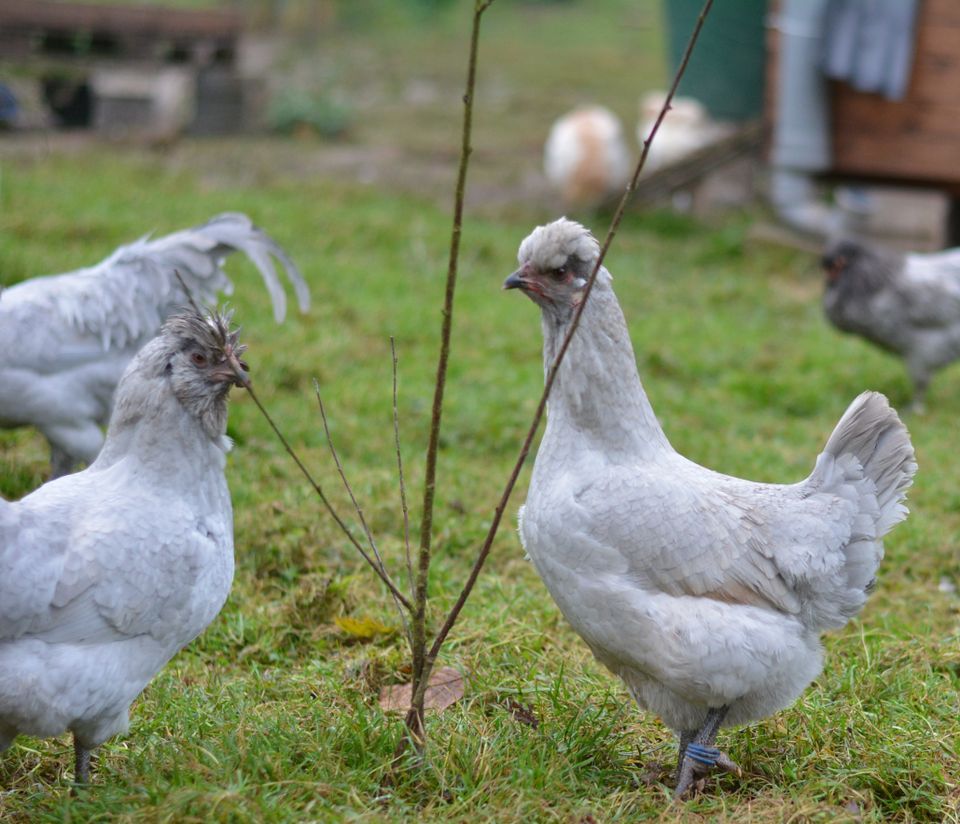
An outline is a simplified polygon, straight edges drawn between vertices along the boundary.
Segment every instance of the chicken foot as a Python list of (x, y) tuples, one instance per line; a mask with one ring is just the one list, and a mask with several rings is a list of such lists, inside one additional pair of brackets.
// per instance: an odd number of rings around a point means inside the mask
[(701, 729), (694, 731), (681, 731), (680, 736), (679, 756), (676, 777), (675, 800), (684, 797), (697, 779), (704, 777), (714, 768), (740, 775), (742, 770), (724, 753), (713, 746), (720, 727), (729, 707), (710, 708)]

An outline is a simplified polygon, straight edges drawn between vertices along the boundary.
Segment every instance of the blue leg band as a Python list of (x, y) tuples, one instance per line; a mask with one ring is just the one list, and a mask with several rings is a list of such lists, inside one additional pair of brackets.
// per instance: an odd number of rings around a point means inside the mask
[(711, 767), (715, 766), (718, 759), (721, 753), (719, 749), (705, 746), (692, 742), (686, 748), (685, 755), (702, 764)]

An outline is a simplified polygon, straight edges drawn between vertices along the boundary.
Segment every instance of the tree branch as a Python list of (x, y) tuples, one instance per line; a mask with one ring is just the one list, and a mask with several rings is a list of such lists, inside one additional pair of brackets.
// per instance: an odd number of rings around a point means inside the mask
[[(342, 480), (355, 506), (376, 558), (376, 563), (369, 556), (330, 503), (322, 489), (313, 478), (265, 408), (257, 396), (248, 377), (240, 372), (235, 372), (237, 378), (251, 396), (259, 410), (303, 474), (320, 498), (323, 504), (350, 542), (378, 575), (390, 591), (399, 609), (400, 604), (412, 613), (413, 609), (411, 603), (393, 583), (384, 566), (362, 512), (347, 481), (332, 442), (317, 382), (315, 381), (316, 391), (328, 444), (332, 453)], [(176, 268), (174, 274), (181, 286), (193, 310), (198, 314), (203, 314), (190, 289)], [(405, 616), (401, 609), (401, 619), (409, 638), (409, 632)]]
[(413, 607), (410, 601), (396, 586), (387, 574), (368, 554), (339, 515), (328, 499), (320, 486), (313, 477), (277, 426), (268, 412), (259, 399), (248, 378), (237, 372), (238, 378), (288, 453), (319, 497), (324, 506), (350, 542), (380, 578), (394, 596), (408, 611), (413, 612)]
[(436, 480), (436, 468), (453, 317), (453, 305), (457, 280), (466, 177), (471, 153), (471, 139), (478, 47), (481, 18), (494, 0), (475, 0), (465, 92), (460, 159), (455, 192), (453, 221), (445, 293), (442, 313), (441, 342), (437, 368), (427, 451), (416, 582), (414, 597), (415, 609), (413, 621), (414, 652), (413, 657), (413, 708), (417, 715), (416, 727), (408, 725), (415, 736), (422, 733), (422, 713), (423, 697), (429, 672), (424, 672), (424, 652), (426, 645), (425, 617), (431, 550), (432, 530)]
[(596, 262), (586, 284), (583, 297), (575, 311), (569, 328), (545, 379), (545, 385), (519, 454), (494, 513), (494, 517), (473, 567), (461, 592), (432, 643), (427, 659), (431, 665), (460, 614), (473, 588), (491, 549), (505, 510), (535, 437), (560, 365), (575, 333), (604, 259), (619, 226), (631, 195), (636, 187), (654, 137), (668, 111), (713, 1), (706, 0), (687, 45), (686, 49), (660, 113), (643, 145), (642, 151), (634, 172), (619, 203)]
[[(343, 485), (349, 496), (382, 576), (389, 578), (375, 540), (359, 503), (348, 480), (332, 438), (326, 413), (322, 398), (318, 381), (314, 379), (314, 386), (328, 447)], [(402, 623), (409, 642), (411, 639), (406, 612), (394, 593), (392, 593)]]

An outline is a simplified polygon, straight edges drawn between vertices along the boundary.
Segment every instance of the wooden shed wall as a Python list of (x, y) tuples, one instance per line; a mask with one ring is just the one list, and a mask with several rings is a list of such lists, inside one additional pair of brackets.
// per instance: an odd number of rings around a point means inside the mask
[(842, 83), (832, 83), (832, 132), (835, 173), (939, 186), (960, 194), (960, 2), (956, 0), (923, 0), (918, 19), (916, 50), (907, 97), (901, 101), (889, 101), (879, 95), (859, 92)]

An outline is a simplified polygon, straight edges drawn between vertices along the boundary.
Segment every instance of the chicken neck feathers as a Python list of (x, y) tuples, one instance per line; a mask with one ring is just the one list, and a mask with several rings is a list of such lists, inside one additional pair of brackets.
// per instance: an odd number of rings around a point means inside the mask
[[(840, 625), (861, 606), (882, 554), (881, 537), (907, 513), (902, 501), (915, 469), (910, 441), (898, 417), (879, 394), (866, 393), (853, 402), (831, 436), (810, 477), (796, 485), (763, 484), (726, 476), (700, 466), (674, 452), (656, 418), (640, 382), (627, 329), (613, 293), (609, 288), (591, 296), (552, 393), (547, 426), (531, 484), (534, 490), (572, 483), (573, 523), (622, 554), (624, 569), (641, 587), (674, 595), (691, 595), (770, 608), (802, 616), (811, 629)], [(548, 364), (562, 334), (548, 328), (545, 353)]]

